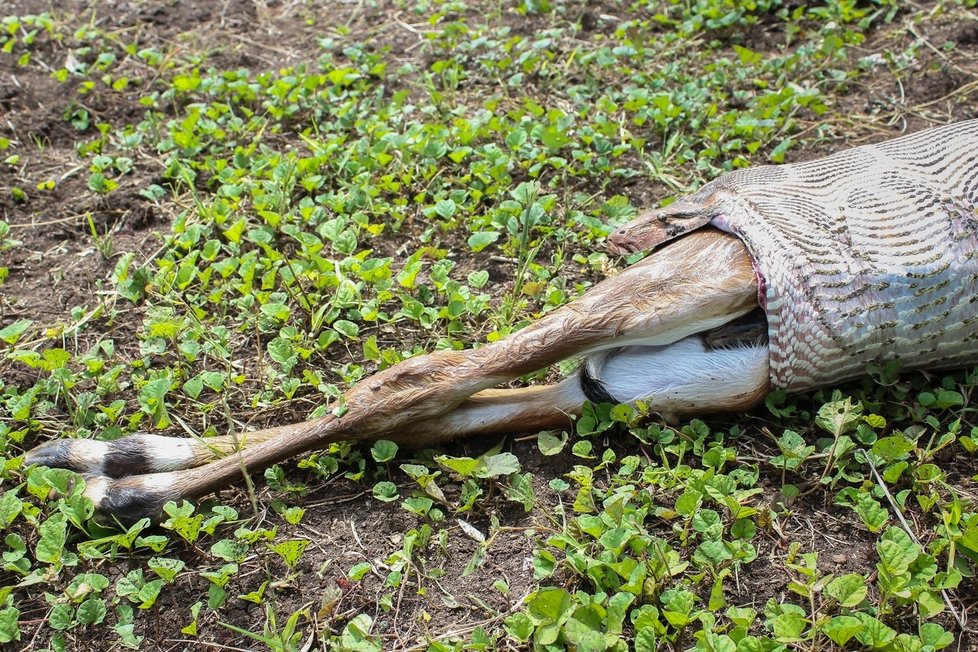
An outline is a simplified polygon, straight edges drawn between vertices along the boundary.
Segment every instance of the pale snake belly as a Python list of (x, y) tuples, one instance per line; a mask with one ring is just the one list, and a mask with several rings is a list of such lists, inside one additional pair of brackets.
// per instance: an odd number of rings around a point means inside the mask
[(724, 174), (698, 191), (625, 226), (610, 238), (613, 246), (628, 250), (649, 247), (709, 223), (741, 237), (751, 254), (759, 282), (759, 302), (767, 315), (771, 382), (774, 387), (803, 390), (865, 375), (869, 364), (896, 361), (902, 368), (953, 368), (978, 362), (978, 119), (931, 129), (875, 145), (860, 146), (811, 162), (743, 169)]

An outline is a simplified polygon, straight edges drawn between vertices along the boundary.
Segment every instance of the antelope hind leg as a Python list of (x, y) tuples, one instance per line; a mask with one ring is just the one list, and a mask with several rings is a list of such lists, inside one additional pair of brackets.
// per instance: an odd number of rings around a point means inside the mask
[[(598, 351), (587, 356), (578, 371), (558, 384), (509, 389), (489, 389), (476, 393), (445, 414), (402, 427), (402, 436), (409, 435), (417, 448), (441, 441), (481, 435), (528, 432), (571, 427), (584, 401), (618, 403), (650, 402), (652, 410), (673, 421), (687, 414), (748, 409), (767, 394), (768, 364), (763, 333), (752, 330), (725, 344), (712, 342), (723, 327), (664, 346), (629, 346)], [(69, 468), (86, 474), (114, 479), (130, 476), (175, 471), (201, 466), (253, 446), (288, 435), (292, 425), (208, 438), (182, 438), (139, 433), (109, 442), (90, 440), (52, 440), (30, 451), (28, 463)]]
[[(287, 436), (295, 427), (289, 425), (255, 431), (204, 438), (175, 437), (137, 433), (108, 442), (88, 439), (62, 439), (45, 442), (27, 453), (25, 463), (69, 469), (92, 476), (103, 476), (107, 479), (183, 470), (198, 467), (271, 440)], [(512, 389), (489, 389), (476, 393), (445, 414), (402, 426), (402, 436), (409, 432), (417, 447), (444, 440), (480, 434), (522, 432), (567, 426), (571, 421), (569, 416), (578, 414), (586, 396), (576, 375), (556, 385), (542, 385)]]
[[(581, 396), (568, 389), (576, 382), (572, 379), (557, 386), (564, 393), (552, 394), (553, 390), (529, 390), (512, 394), (488, 388), (570, 357), (596, 353), (608, 369), (628, 369), (607, 361), (654, 359), (668, 346), (694, 334), (717, 327), (750, 311), (756, 304), (756, 282), (747, 251), (738, 239), (710, 228), (685, 237), (594, 288), (579, 299), (502, 341), (462, 352), (439, 352), (405, 361), (355, 385), (345, 395), (345, 414), (243, 435), (248, 445), (241, 453), (191, 469), (140, 474), (140, 470), (166, 468), (160, 465), (178, 456), (154, 453), (151, 449), (166, 446), (165, 438), (145, 435), (129, 444), (108, 445), (130, 461), (146, 458), (156, 460), (148, 464), (107, 464), (111, 456), (89, 444), (50, 443), (28, 453), (27, 461), (79, 466), (101, 473), (113, 469), (128, 477), (113, 480), (102, 475), (90, 479), (88, 492), (103, 511), (130, 519), (156, 515), (165, 501), (200, 496), (236, 480), (245, 468), (256, 470), (299, 453), (344, 439), (364, 440), (386, 437), (406, 447), (428, 445), (480, 432), (533, 429), (566, 417), (562, 409), (538, 409), (555, 398), (578, 401), (569, 411), (578, 409)], [(705, 397), (672, 408), (679, 411), (741, 408), (745, 398)], [(191, 449), (177, 467), (214, 459), (207, 442), (177, 439)], [(611, 354), (606, 351), (628, 345), (646, 347), (651, 356)], [(529, 406), (526, 420), (515, 419), (514, 403)]]

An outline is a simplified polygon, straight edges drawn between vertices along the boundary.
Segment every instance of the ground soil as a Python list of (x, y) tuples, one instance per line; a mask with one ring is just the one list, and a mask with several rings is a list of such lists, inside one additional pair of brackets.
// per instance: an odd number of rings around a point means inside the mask
[[(139, 191), (160, 178), (161, 162), (150, 158), (138, 161), (110, 202), (86, 192), (87, 164), (74, 148), (80, 136), (64, 116), (73, 109), (74, 89), (52, 80), (44, 70), (60, 68), (65, 51), (52, 46), (34, 53), (46, 66), (18, 67), (11, 57), (0, 57), (0, 136), (35, 145), (21, 165), (0, 171), (0, 215), (23, 245), (1, 254), (10, 274), (0, 291), (0, 326), (22, 318), (67, 328), (84, 318), (110, 276), (120, 253), (133, 251), (140, 260), (151, 260), (180, 206), (146, 199)], [(46, 11), (84, 15), (105, 30), (139, 35), (141, 42), (209, 52), (209, 63), (217, 67), (273, 70), (305, 61), (323, 24), (342, 24), (398, 57), (413, 57), (420, 36), (404, 26), (396, 9), (371, 10), (358, 3), (333, 2), (318, 4), (232, 0), (216, 3), (102, 1), (98, 2), (7, 0), (1, 13), (26, 14)], [(824, 129), (825, 137), (812, 148), (790, 150), (789, 160), (802, 160), (929, 125), (978, 116), (978, 23), (958, 17), (909, 27), (899, 23), (869, 34), (860, 48), (868, 57), (884, 48), (898, 50), (917, 44), (917, 59), (899, 76), (880, 65), (880, 76), (855, 83), (832, 118), (811, 122), (808, 129)], [(289, 467), (289, 479), (308, 486), (301, 503), (309, 512), (295, 534), (313, 542), (293, 581), (271, 589), (280, 618), (311, 602), (322, 624), (335, 628), (363, 609), (372, 609), (384, 578), (371, 576), (351, 584), (344, 572), (359, 561), (381, 562), (401, 544), (405, 531), (417, 525), (404, 510), (377, 502), (364, 485), (344, 479), (323, 481), (310, 472)], [(472, 576), (461, 575), (477, 545), (460, 527), (451, 528), (443, 554), (428, 559), (444, 571), (438, 584), (422, 597), (407, 588), (391, 611), (378, 613), (376, 627), (388, 649), (416, 647), (429, 637), (466, 633), (504, 618), (534, 586), (530, 564), (535, 543), (528, 533), (545, 532), (551, 525), (547, 518), (526, 515), (518, 504), (502, 504), (497, 519), (508, 529), (496, 539), (485, 564)], [(872, 540), (852, 513), (830, 504), (801, 504), (787, 530), (761, 532), (756, 543), (759, 558), (782, 561), (788, 540), (807, 541), (829, 572), (865, 572), (874, 557)], [(164, 607), (140, 625), (147, 649), (186, 650), (197, 644), (178, 632), (190, 622), (189, 605), (206, 598), (208, 582), (196, 573), (186, 573), (163, 594)], [(533, 440), (517, 441), (511, 448), (536, 479), (541, 514), (552, 515), (559, 499), (544, 481), (564, 474), (576, 461), (567, 452), (552, 459), (540, 455)], [(783, 598), (783, 563), (752, 564), (737, 577), (730, 601), (762, 608), (768, 597)], [(95, 119), (116, 125), (139, 120), (142, 110), (135, 93), (88, 97), (85, 106)], [(117, 320), (99, 326), (122, 346), (138, 347), (132, 337), (143, 315), (134, 307)], [(252, 560), (227, 589), (233, 596), (256, 590), (265, 576), (266, 560)], [(732, 38), (759, 50), (786, 37), (780, 23), (773, 22)], [(221, 612), (221, 618), (258, 632), (267, 616), (262, 606), (238, 602), (237, 612)], [(201, 623), (212, 646), (254, 647), (248, 640), (209, 621), (204, 609)], [(605, 15), (622, 8), (580, 3), (575, 9), (585, 29), (608, 29)], [(215, 570), (223, 562), (189, 545), (177, 554), (198, 571)], [(257, 478), (260, 514), (252, 529), (278, 522), (268, 507), (276, 496)], [(660, 200), (664, 190), (638, 184), (621, 188), (636, 202)], [(223, 492), (221, 499), (250, 514), (252, 502), (241, 486)], [(70, 649), (100, 649), (99, 641), (86, 639), (84, 631), (70, 634)], [(309, 409), (300, 404), (283, 414), (257, 416), (256, 421), (282, 422)], [(457, 445), (452, 454), (478, 454), (486, 449), (486, 442)], [(485, 534), (491, 514), (472, 514), (468, 522)], [(33, 195), (27, 205), (16, 202), (9, 191), (16, 185)], [(529, 21), (513, 14), (516, 33), (535, 29)], [(112, 242), (111, 250), (98, 250), (91, 230)], [(59, 182), (47, 195), (35, 188), (49, 177)], [(127, 573), (126, 563), (102, 567), (105, 573)], [(491, 588), (498, 579), (507, 581), (508, 594)], [(961, 469), (960, 479), (965, 487), (973, 470)], [(615, 446), (633, 451), (633, 442), (624, 440)], [(25, 649), (44, 643), (27, 637)], [(943, 48), (948, 41), (958, 44), (952, 52)], [(975, 609), (975, 596), (963, 608)]]

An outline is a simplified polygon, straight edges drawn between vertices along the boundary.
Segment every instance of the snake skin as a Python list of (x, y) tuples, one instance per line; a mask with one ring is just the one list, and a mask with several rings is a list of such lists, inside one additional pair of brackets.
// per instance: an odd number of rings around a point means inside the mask
[(759, 299), (768, 317), (772, 385), (790, 390), (803, 390), (865, 375), (869, 364), (897, 360), (903, 368), (950, 368), (978, 364), (978, 119), (920, 132), (876, 145), (856, 147), (817, 161), (752, 168), (728, 173), (660, 212), (659, 220), (668, 237), (709, 222), (742, 238), (752, 255), (761, 284)]

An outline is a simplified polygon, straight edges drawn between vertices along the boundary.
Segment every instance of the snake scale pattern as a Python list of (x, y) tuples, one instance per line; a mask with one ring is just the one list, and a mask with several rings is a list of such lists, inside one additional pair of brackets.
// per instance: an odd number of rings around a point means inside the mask
[(819, 160), (787, 165), (755, 167), (726, 174), (656, 213), (667, 238), (709, 222), (742, 238), (750, 251), (760, 281), (759, 300), (768, 317), (772, 385), (790, 390), (802, 390), (865, 375), (868, 364), (897, 360), (901, 367), (953, 368), (978, 362), (978, 122), (971, 120), (920, 132), (876, 145), (860, 146)]

